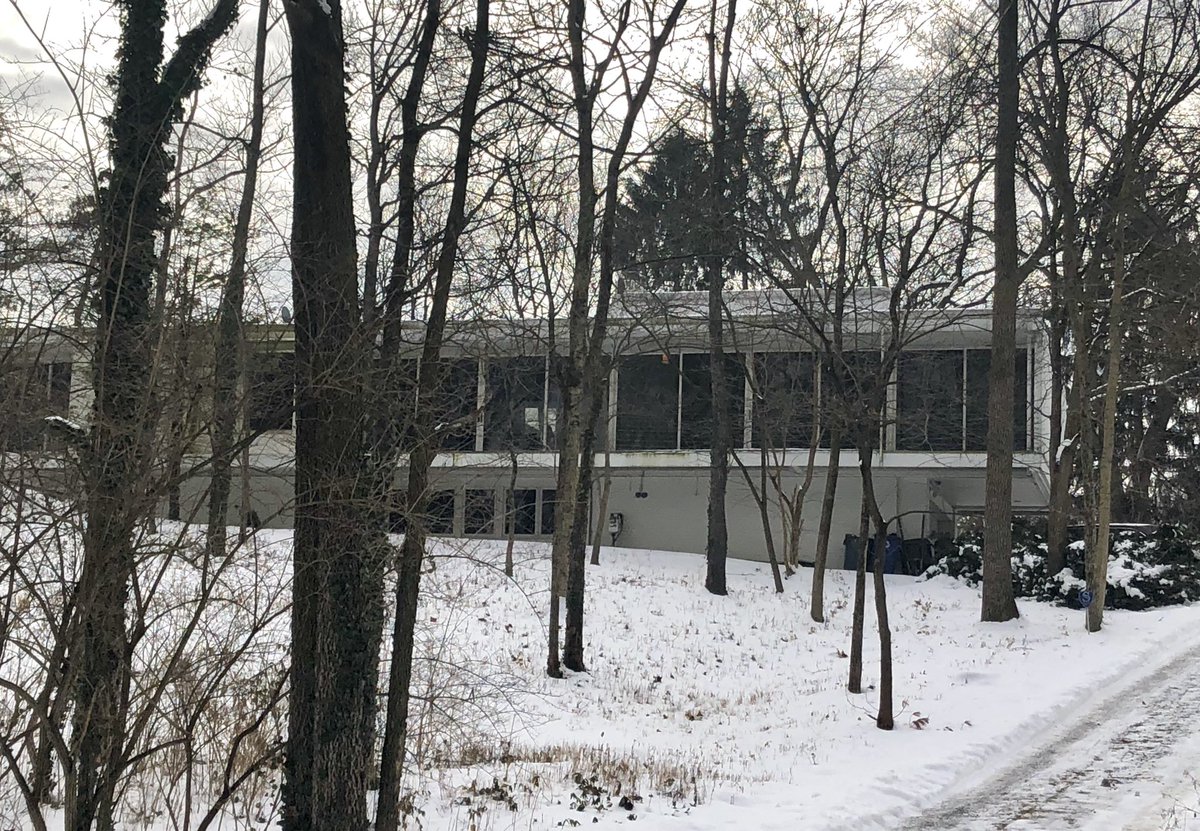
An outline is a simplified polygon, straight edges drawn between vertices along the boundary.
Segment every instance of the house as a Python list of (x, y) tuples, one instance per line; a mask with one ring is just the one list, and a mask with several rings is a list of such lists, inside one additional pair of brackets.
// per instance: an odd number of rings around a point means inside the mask
[[(605, 541), (628, 547), (703, 552), (705, 543), (712, 411), (704, 293), (627, 295), (614, 307), (606, 345), (611, 362), (600, 422), (590, 521), (604, 527)], [(906, 310), (899, 328), (878, 292), (857, 292), (842, 317), (844, 375), (855, 385), (862, 378), (881, 377), (886, 414), (874, 456), (875, 489), (890, 530), (908, 540), (952, 534), (960, 518), (982, 511), (986, 462), (987, 378), (990, 361), (990, 312), (987, 308)], [(562, 348), (561, 335), (542, 319), (468, 320), (452, 324), (442, 353), (446, 363), (438, 421), (441, 450), (434, 463), (427, 521), (431, 534), (499, 539), (511, 528), (519, 539), (547, 539), (552, 531), (556, 493), (556, 429), (561, 400), (550, 367), (551, 344)], [(811, 562), (828, 471), (833, 369), (816, 330), (829, 331), (834, 323), (800, 313), (787, 291), (730, 292), (726, 330), (736, 460), (730, 471), (727, 505), (730, 555), (753, 560), (767, 559), (762, 522), (750, 483), (761, 487), (764, 459), (770, 478), (789, 493), (812, 472), (801, 515), (799, 558)], [(232, 517), (240, 511), (257, 524), (285, 527), (291, 523), (293, 453), (291, 373), (292, 329), (278, 324), (254, 329), (245, 424), (257, 434), (247, 450), (248, 468), (235, 470)], [(1015, 379), (1013, 505), (1020, 513), (1044, 511), (1048, 492), (1049, 375), (1046, 342), (1035, 314), (1019, 315)], [(857, 455), (851, 447), (842, 452), (830, 545), (830, 563), (841, 563), (842, 538), (858, 530), (861, 493)], [(182, 468), (197, 471), (179, 486), (180, 515), (202, 521), (207, 488), (202, 428)], [(414, 374), (421, 340), (421, 323), (411, 322), (404, 330)], [(601, 482), (611, 480), (607, 516), (597, 518)], [(768, 486), (776, 541), (783, 531), (772, 486)], [(891, 348), (900, 351), (890, 372), (880, 370)], [(395, 530), (403, 530), (405, 511), (399, 504), (393, 512)], [(398, 411), (411, 413), (416, 396), (408, 395)], [(77, 366), (73, 377), (86, 380), (90, 373)]]

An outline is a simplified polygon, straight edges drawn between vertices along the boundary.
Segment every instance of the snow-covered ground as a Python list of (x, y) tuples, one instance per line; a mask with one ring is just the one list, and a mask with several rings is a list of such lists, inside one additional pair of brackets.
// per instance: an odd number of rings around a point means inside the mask
[[(543, 676), (547, 569), (544, 546), (522, 545), (514, 584), (478, 561), (497, 563), (501, 551), (494, 543), (445, 543), (430, 585), (456, 587), (456, 597), (476, 599), (465, 606), (450, 604), (446, 631), (475, 654), (489, 656), (520, 680), (520, 701), (509, 724), (511, 747), (503, 761), (435, 775), (424, 819), (425, 828), (465, 829), (481, 800), (455, 804), (451, 785), (500, 783), (519, 803), (515, 812), (494, 802), (476, 824), (479, 829), (555, 828), (573, 819), (589, 825), (621, 825), (635, 815), (640, 827), (656, 829), (755, 829), (894, 828), (944, 797), (1017, 761), (1040, 736), (1106, 700), (1105, 694), (1162, 681), (1153, 674), (1171, 660), (1200, 647), (1200, 608), (1175, 608), (1142, 613), (1109, 613), (1103, 633), (1087, 635), (1080, 611), (1023, 602), (1020, 621), (999, 625), (978, 623), (979, 593), (945, 578), (927, 582), (901, 577), (888, 578), (896, 673), (897, 729), (887, 733), (874, 727), (875, 690), (857, 697), (846, 693), (852, 590), (851, 574), (833, 571), (827, 583), (827, 623), (815, 625), (808, 616), (809, 571), (800, 571), (776, 596), (766, 565), (731, 561), (729, 597), (714, 597), (702, 590), (703, 562), (698, 556), (605, 548), (600, 566), (588, 568), (587, 672), (556, 682)], [(1190, 759), (1183, 754), (1175, 782), (1177, 813), (1200, 805), (1200, 795), (1187, 789)], [(878, 654), (869, 599), (865, 682), (875, 682)], [(594, 771), (600, 794), (567, 778), (576, 772), (589, 781)], [(438, 591), (432, 593), (427, 619), (440, 618)], [(617, 808), (622, 795), (634, 802), (632, 810)], [(570, 759), (565, 766), (536, 761)]]
[[(436, 543), (424, 581), (412, 743), (428, 765), (409, 779), (415, 810), (409, 827), (426, 831), (498, 831), (627, 825), (665, 831), (986, 827), (1132, 829), (1198, 828), (1200, 728), (1189, 723), (1200, 697), (1200, 608), (1108, 613), (1104, 632), (1087, 635), (1082, 612), (1020, 601), (1021, 620), (999, 625), (978, 623), (979, 592), (948, 579), (888, 578), (895, 667), (897, 729), (884, 733), (874, 725), (878, 657), (871, 598), (867, 602), (865, 696), (846, 693), (853, 576), (836, 570), (827, 576), (826, 624), (809, 620), (810, 571), (802, 570), (776, 595), (766, 565), (731, 560), (727, 598), (703, 591), (703, 559), (695, 555), (604, 548), (601, 565), (587, 569), (586, 672), (555, 681), (544, 676), (549, 573), (547, 545), (517, 543), (515, 578), (502, 575), (503, 543), (448, 540)], [(262, 625), (248, 653), (262, 667), (282, 668), (290, 539), (284, 532), (263, 531), (222, 582), (266, 581), (252, 618)], [(1020, 823), (1024, 803), (1007, 798), (1029, 780), (1045, 783), (1064, 824)], [(233, 809), (221, 828), (273, 828), (276, 789), (262, 782), (252, 810)], [(1102, 815), (1056, 794), (1085, 778), (1104, 802)], [(1156, 741), (1161, 750), (1129, 762), (1122, 743)], [(1099, 783), (1102, 765), (1121, 766), (1121, 782)], [(1144, 719), (1136, 708), (1169, 712), (1178, 703), (1173, 719)], [(225, 594), (245, 607), (248, 594), (233, 587)], [(180, 598), (191, 573), (180, 566)]]

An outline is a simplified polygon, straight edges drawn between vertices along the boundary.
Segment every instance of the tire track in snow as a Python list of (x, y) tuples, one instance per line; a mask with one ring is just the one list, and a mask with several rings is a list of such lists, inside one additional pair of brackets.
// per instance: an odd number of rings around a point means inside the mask
[(901, 827), (915, 831), (1046, 831), (1094, 827), (1099, 815), (1113, 812), (1121, 801), (1138, 792), (1159, 787), (1156, 769), (1195, 729), (1200, 707), (1200, 648), (1192, 648), (1079, 716), (1065, 732), (1057, 732), (998, 774), (972, 789), (913, 819)]

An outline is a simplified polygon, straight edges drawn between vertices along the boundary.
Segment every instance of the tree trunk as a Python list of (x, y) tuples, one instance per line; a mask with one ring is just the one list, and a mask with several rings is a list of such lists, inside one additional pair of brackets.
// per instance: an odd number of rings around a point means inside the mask
[(1117, 200), (1112, 271), (1113, 281), (1108, 316), (1108, 357), (1106, 369), (1105, 390), (1100, 428), (1101, 436), (1101, 449), (1098, 461), (1099, 492), (1097, 498), (1098, 506), (1095, 544), (1087, 551), (1086, 570), (1087, 585), (1093, 599), (1087, 610), (1086, 628), (1091, 633), (1101, 629), (1106, 598), (1107, 579), (1113, 494), (1113, 477), (1115, 445), (1115, 426), (1119, 395), (1123, 333), (1123, 317), (1125, 266), (1125, 234), (1122, 193)]
[[(575, 517), (571, 532), (565, 602), (566, 618), (563, 643), (562, 666), (574, 672), (586, 671), (584, 656), (584, 620), (586, 584), (586, 543), (588, 527), (587, 521), (591, 490), (595, 435), (594, 426), (585, 427), (581, 454), (579, 484), (573, 500)], [(589, 425), (594, 425), (599, 396), (594, 391), (586, 395), (585, 414)]]
[(863, 484), (863, 498), (875, 526), (875, 560), (873, 572), (874, 591), (880, 649), (880, 680), (878, 695), (877, 727), (886, 731), (894, 728), (893, 701), (893, 683), (891, 637), (888, 614), (884, 573), (886, 562), (887, 525), (879, 508), (874, 489), (871, 454), (860, 454), (860, 468)]
[(860, 522), (858, 538), (859, 551), (855, 577), (855, 592), (853, 609), (849, 674), (847, 688), (850, 693), (857, 694), (861, 693), (863, 636), (865, 612), (865, 584), (866, 564), (868, 555), (867, 548), (869, 537), (869, 510), (864, 496), (860, 509)]
[(1135, 458), (1130, 461), (1132, 465), (1130, 491), (1132, 521), (1151, 522), (1158, 516), (1154, 499), (1153, 486), (1153, 476), (1156, 464), (1168, 456), (1168, 429), (1179, 405), (1179, 395), (1167, 386), (1157, 388), (1152, 402), (1144, 436), (1138, 446)]
[(574, 109), (578, 132), (576, 173), (578, 202), (568, 318), (568, 355), (555, 357), (553, 366), (562, 395), (562, 413), (559, 419), (557, 497), (551, 555), (551, 601), (547, 647), (547, 675), (556, 678), (562, 677), (559, 648), (560, 600), (566, 588), (577, 495), (580, 480), (579, 471), (583, 424), (582, 417), (583, 385), (587, 370), (588, 314), (598, 197), (595, 184), (595, 149), (593, 143), (594, 94), (586, 74), (584, 32), (587, 5), (585, 0), (568, 0), (569, 71), (574, 95)]
[(712, 151), (709, 181), (709, 208), (712, 224), (713, 253), (705, 259), (705, 273), (708, 284), (708, 322), (712, 416), (712, 431), (706, 553), (706, 590), (717, 595), (727, 595), (726, 565), (728, 554), (728, 537), (726, 503), (730, 453), (732, 448), (729, 389), (726, 374), (724, 343), (724, 307), (723, 300), (724, 266), (728, 243), (728, 209), (726, 195), (726, 174), (727, 162), (726, 133), (728, 85), (731, 40), (736, 17), (736, 0), (726, 0), (726, 13), (718, 62), (716, 23), (717, 0), (712, 0), (709, 42), (710, 121), (712, 133)]
[(361, 515), (365, 479), (362, 407), (368, 346), (361, 327), (347, 109), (345, 99), (344, 44), (339, 0), (296, 0), (285, 7), (291, 37), (294, 158), (292, 253), (295, 312), (296, 438), (291, 680), (283, 822), (286, 831), (335, 828), (362, 831), (367, 827), (366, 791), (373, 748), (378, 653), (383, 619), (382, 586), (383, 560)]
[(783, 584), (768, 511), (767, 468), (769, 461), (769, 454), (765, 432), (760, 429), (761, 436), (759, 465), (760, 482), (756, 485), (749, 470), (737, 455), (733, 456), (739, 468), (757, 506), (776, 592), (783, 593)]
[(96, 253), (98, 291), (96, 337), (92, 365), (94, 394), (90, 448), (84, 460), (87, 514), (82, 571), (76, 594), (77, 615), (72, 631), (69, 661), (74, 712), (71, 736), (71, 780), (67, 787), (64, 826), (71, 831), (113, 829), (117, 783), (125, 763), (124, 742), (131, 667), (124, 608), (135, 565), (132, 534), (137, 522), (155, 507), (145, 494), (150, 466), (151, 440), (157, 417), (151, 386), (151, 286), (157, 269), (156, 236), (164, 227), (163, 203), (171, 164), (164, 149), (183, 99), (198, 87), (213, 43), (229, 28), (236, 14), (235, 0), (220, 0), (203, 22), (181, 38), (175, 54), (164, 64), (163, 32), (166, 10), (163, 0), (130, 4), (122, 16), (109, 144), (111, 171), (101, 206)]
[[(1065, 567), (1066, 533), (1071, 511), (1071, 487), (1082, 434), (1084, 408), (1088, 405), (1083, 396), (1083, 375), (1078, 372), (1086, 363), (1086, 341), (1079, 339), (1084, 330), (1079, 326), (1083, 289), (1081, 278), (1083, 271), (1078, 208), (1070, 159), (1070, 95), (1060, 43), (1058, 15), (1051, 15), (1047, 32), (1054, 74), (1054, 95), (1047, 104), (1046, 122), (1052, 126), (1045, 150), (1060, 219), (1059, 229), (1062, 251), (1062, 270), (1059, 289), (1053, 293), (1059, 307), (1052, 310), (1060, 316), (1054, 322), (1051, 349), (1052, 385), (1051, 486), (1047, 522), (1048, 572), (1055, 575)], [(1075, 343), (1074, 371), (1067, 363), (1061, 351), (1069, 331)], [(1060, 427), (1062, 392), (1074, 374), (1069, 390), (1064, 438)]]
[(605, 194), (599, 232), (599, 271), (594, 318), (589, 336), (587, 322), (592, 272), (591, 255), (594, 245), (597, 196), (591, 167), (594, 162), (593, 113), (599, 85), (589, 84), (585, 71), (583, 34), (586, 4), (583, 0), (568, 0), (569, 69), (574, 93), (579, 145), (578, 177), (580, 209), (578, 214), (569, 321), (569, 357), (557, 365), (564, 400), (563, 421), (560, 438), (558, 496), (552, 558), (552, 604), (547, 673), (555, 678), (561, 672), (557, 653), (558, 589), (564, 577), (567, 582), (567, 622), (563, 661), (568, 667), (583, 668), (583, 625), (586, 554), (586, 509), (590, 496), (596, 426), (606, 363), (604, 352), (614, 275), (614, 243), (620, 180), (628, 147), (657, 70), (659, 58), (679, 19), (685, 0), (677, 0), (648, 46), (644, 74), (631, 96), (606, 167)]
[(1001, 0), (998, 42), (998, 118), (995, 172), (995, 270), (992, 317), (992, 351), (989, 377), (987, 455), (985, 498), (982, 605), (981, 620), (998, 622), (1018, 617), (1011, 580), (1014, 371), (1016, 310), (1020, 282), (1015, 191), (1019, 122), (1018, 9), (1017, 0)]
[[(266, 39), (269, 19), (269, 0), (260, 0), (256, 31), (249, 141), (246, 146), (245, 175), (231, 246), (231, 263), (219, 303), (214, 361), (213, 418), (211, 429), (212, 453), (212, 473), (209, 491), (207, 541), (209, 558), (222, 559), (226, 552), (226, 532), (228, 524), (228, 502), (231, 489), (232, 467), (236, 451), (235, 433), (239, 408), (239, 383), (242, 373), (242, 323), (245, 288), (245, 271), (263, 132)], [(241, 394), (248, 395), (249, 389), (244, 389)]]
[(378, 831), (395, 831), (399, 826), (399, 801), (407, 734), (413, 654), (421, 568), (425, 554), (426, 534), (424, 513), (429, 489), (429, 471), (437, 451), (434, 411), (441, 372), (441, 354), (449, 300), (461, 237), (467, 221), (466, 201), (470, 174), (470, 155), (479, 102), (482, 92), (490, 34), (490, 0), (476, 0), (475, 28), (471, 35), (471, 63), (459, 119), (451, 198), (436, 266), (433, 296), (423, 341), (418, 384), (418, 404), (414, 418), (417, 446), (410, 455), (407, 500), (410, 516), (401, 555), (396, 598), (396, 613), (386, 721), (380, 768), (379, 800), (374, 828)]
[[(759, 493), (756, 497), (760, 513), (760, 519), (763, 525), (769, 561), (776, 593), (783, 593), (783, 583), (767, 509), (767, 473), (768, 453), (764, 444), (760, 451), (760, 482)], [(790, 545), (790, 525), (788, 541)]]
[(829, 462), (827, 468), (825, 487), (822, 502), (814, 562), (810, 615), (815, 622), (824, 622), (823, 601), (825, 576), (833, 512), (836, 496), (840, 464), (841, 446), (841, 433), (839, 429), (833, 429), (830, 436)]
[(611, 489), (611, 474), (609, 468), (609, 454), (606, 449), (605, 456), (605, 470), (595, 527), (590, 565), (600, 565), (600, 552), (606, 527), (609, 501)]
[(518, 461), (518, 456), (515, 450), (510, 449), (510, 476), (508, 494), (508, 509), (506, 543), (504, 568), (505, 576), (511, 579), (514, 574), (514, 551), (516, 528), (516, 508), (515, 493), (519, 470)]

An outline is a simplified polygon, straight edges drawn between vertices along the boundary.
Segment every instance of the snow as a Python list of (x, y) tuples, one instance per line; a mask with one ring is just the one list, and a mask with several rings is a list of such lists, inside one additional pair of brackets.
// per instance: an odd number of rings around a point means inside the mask
[[(809, 620), (810, 570), (801, 570), (777, 596), (765, 564), (729, 562), (729, 597), (714, 597), (703, 590), (704, 562), (699, 555), (603, 548), (600, 566), (587, 568), (586, 671), (557, 681), (544, 676), (549, 574), (546, 544), (517, 543), (515, 579), (503, 576), (503, 542), (438, 540), (424, 576), (413, 741), (429, 763), (409, 779), (424, 831), (486, 831), (587, 826), (611, 829), (637, 818), (638, 828), (656, 830), (893, 828), (1018, 759), (1031, 743), (1121, 684), (1134, 684), (1200, 644), (1200, 606), (1105, 614), (1105, 630), (1088, 636), (1081, 611), (1019, 600), (1021, 619), (1003, 624), (979, 624), (979, 591), (949, 578), (887, 577), (894, 650), (897, 728), (887, 733), (874, 725), (878, 656), (872, 598), (868, 596), (863, 696), (846, 692), (853, 575), (836, 570), (826, 576), (826, 623)], [(286, 568), (291, 542), (286, 531), (259, 531), (254, 558), (227, 579), (271, 579), (255, 612), (264, 623), (255, 654), (261, 666), (276, 664), (286, 631)], [(1199, 739), (1172, 757), (1176, 801), (1196, 796), (1186, 773), (1200, 756)], [(1130, 802), (1131, 817), (1171, 797), (1165, 788)], [(270, 800), (262, 822), (237, 827), (271, 828)]]
[[(1175, 608), (1144, 613), (1110, 612), (1103, 633), (1087, 635), (1082, 612), (1023, 601), (1021, 620), (999, 625), (978, 623), (979, 593), (945, 577), (922, 583), (905, 577), (888, 578), (896, 668), (897, 730), (887, 733), (873, 726), (878, 651), (869, 610), (864, 697), (845, 692), (852, 594), (852, 575), (833, 571), (827, 581), (827, 623), (813, 624), (808, 617), (809, 571), (788, 579), (784, 595), (774, 595), (765, 565), (730, 562), (731, 596), (722, 599), (703, 592), (703, 560), (692, 555), (604, 548), (601, 567), (588, 569), (587, 672), (560, 682), (544, 678), (545, 552), (541, 546), (522, 546), (515, 587), (477, 561), (496, 562), (502, 552), (492, 543), (446, 543), (441, 553), (469, 555), (438, 566), (433, 581), (463, 582), (462, 597), (482, 597), (479, 616), (454, 625), (467, 650), (506, 659), (528, 692), (506, 740), (515, 760), (568, 757), (587, 776), (592, 759), (613, 800), (636, 793), (639, 827), (657, 829), (894, 827), (958, 785), (965, 774), (994, 769), (1075, 708), (1082, 697), (1200, 643), (1200, 608)], [(443, 797), (455, 782), (505, 780), (516, 794), (536, 778), (542, 785), (516, 812), (493, 808), (488, 829), (548, 827), (581, 814), (572, 809), (566, 768), (516, 761), (437, 775)], [(425, 828), (466, 828), (463, 806), (427, 806)], [(585, 824), (622, 825), (630, 811), (585, 811)], [(697, 778), (695, 784), (676, 790), (653, 783), (655, 773)], [(615, 759), (636, 773), (604, 775)]]

